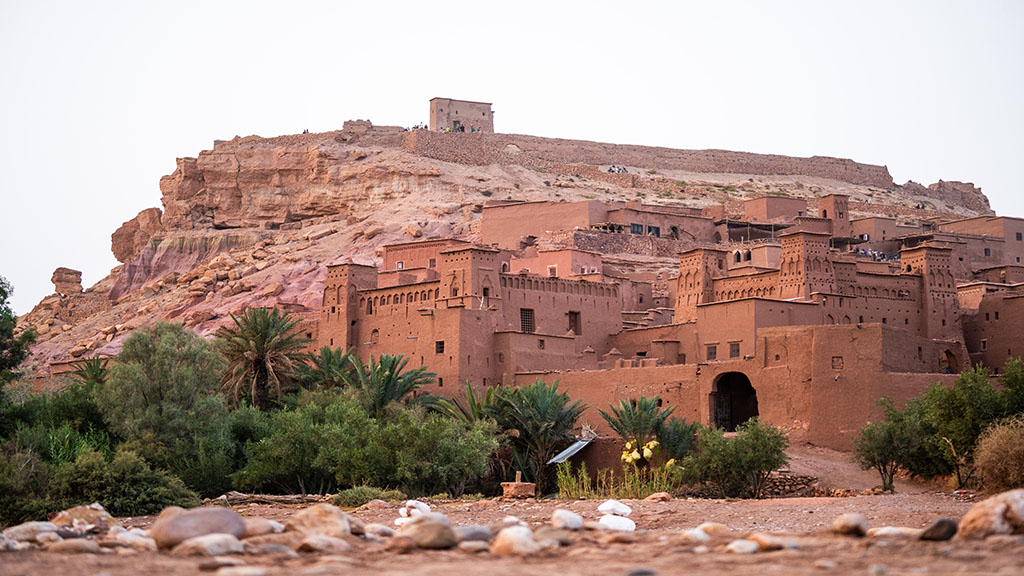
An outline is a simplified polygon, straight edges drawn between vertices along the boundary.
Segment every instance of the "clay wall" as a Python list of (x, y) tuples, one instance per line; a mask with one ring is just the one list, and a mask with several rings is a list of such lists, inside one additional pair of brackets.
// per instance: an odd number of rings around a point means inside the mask
[(981, 269), (974, 272), (973, 277), (976, 281), (983, 282), (989, 282), (1005, 284), (1011, 284), (1024, 283), (1024, 266), (1016, 265), (1007, 265)]
[(383, 271), (389, 271), (402, 269), (423, 268), (436, 268), (442, 251), (451, 248), (469, 245), (464, 241), (451, 238), (447, 239), (431, 240), (426, 241), (387, 245), (383, 248)]
[(688, 364), (604, 369), (599, 371), (516, 374), (516, 385), (530, 384), (538, 377), (549, 383), (557, 378), (573, 399), (582, 399), (589, 407), (581, 419), (606, 437), (614, 434), (596, 412), (624, 398), (659, 395), (664, 406), (675, 407), (674, 415), (708, 425), (713, 421), (715, 391), (719, 381), (732, 372), (747, 376), (756, 393), (758, 416), (770, 424), (787, 430), (792, 443), (807, 443), (843, 450), (852, 449), (851, 439), (868, 419), (878, 420), (882, 415), (874, 400), (888, 395), (900, 406), (935, 382), (951, 384), (955, 376), (929, 373), (897, 373), (883, 370), (885, 348), (906, 337), (878, 325), (872, 327), (838, 326), (768, 328), (759, 331), (760, 349), (754, 358), (713, 362), (704, 365)]
[(803, 231), (838, 236), (838, 234), (833, 234), (833, 222), (829, 219), (801, 216), (794, 218), (794, 225), (786, 230), (789, 232)]
[(759, 222), (782, 221), (790, 221), (799, 216), (806, 216), (808, 205), (806, 200), (801, 198), (792, 198), (776, 196), (765, 196), (744, 201), (743, 206), (745, 219)]
[(887, 189), (895, 187), (886, 167), (861, 164), (845, 159), (822, 157), (799, 158), (717, 150), (683, 150), (504, 134), (446, 134), (417, 130), (402, 134), (402, 144), (410, 152), (444, 161), (478, 165), (497, 164), (518, 164), (532, 169), (545, 170), (556, 164), (586, 164), (595, 166), (620, 165), (649, 169), (678, 170), (701, 173), (716, 173), (814, 176)]
[(629, 231), (633, 234), (639, 234), (652, 235), (677, 240), (687, 240), (699, 242), (712, 242), (715, 229), (713, 220), (699, 216), (692, 216), (648, 209), (639, 210), (631, 208), (608, 210), (607, 221), (629, 227), (634, 224), (638, 224), (643, 227), (641, 233)]
[(540, 237), (549, 231), (570, 230), (576, 227), (589, 228), (591, 224), (605, 221), (607, 210), (603, 203), (595, 200), (569, 203), (549, 202), (531, 202), (527, 203), (484, 206), (480, 223), (481, 239), (483, 243), (513, 250), (520, 248), (520, 239), (526, 236)]
[(870, 243), (889, 241), (901, 236), (922, 232), (922, 226), (899, 221), (892, 218), (875, 216), (852, 220), (850, 224), (851, 234), (855, 237), (863, 239)]
[(543, 335), (563, 336), (570, 330), (570, 322), (576, 322), (579, 329), (575, 335), (575, 345), (577, 353), (589, 346), (601, 356), (610, 349), (609, 336), (621, 330), (621, 303), (618, 285), (520, 275), (502, 274), (500, 280), (501, 308), (502, 312), (501, 329), (520, 331), (523, 326), (523, 310), (533, 310), (534, 334)]
[(528, 251), (521, 257), (513, 257), (510, 262), (510, 273), (517, 274), (524, 271), (541, 276), (555, 276), (565, 278), (598, 273), (603, 269), (601, 254), (573, 249), (564, 249), (562, 250), (542, 250)]
[(485, 133), (494, 133), (493, 114), (490, 103), (457, 100), (445, 98), (434, 98), (430, 100), (429, 117), (429, 128), (433, 131), (438, 131), (442, 129), (455, 130), (461, 127), (467, 132), (474, 131), (481, 131)]
[(963, 317), (963, 333), (972, 364), (981, 363), (994, 370), (1001, 370), (1007, 359), (1024, 357), (1024, 296), (1019, 289), (987, 292), (979, 299), (977, 311)]
[(407, 285), (439, 280), (439, 275), (436, 269), (430, 268), (406, 268), (401, 270), (392, 270), (378, 273), (378, 287), (382, 288)]

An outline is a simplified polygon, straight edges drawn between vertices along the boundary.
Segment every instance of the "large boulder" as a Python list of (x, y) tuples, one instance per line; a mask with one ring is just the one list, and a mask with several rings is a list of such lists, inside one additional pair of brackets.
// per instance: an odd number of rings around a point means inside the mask
[(290, 532), (297, 532), (307, 535), (321, 535), (339, 538), (348, 536), (352, 533), (349, 515), (336, 506), (324, 502), (301, 510), (292, 516), (285, 525), (285, 531)]
[(1024, 533), (1024, 489), (1017, 489), (995, 495), (974, 505), (960, 521), (957, 535), (962, 538), (969, 539), (981, 539), (992, 535), (1003, 534), (1017, 534)]
[(148, 533), (154, 539), (160, 549), (173, 548), (184, 541), (209, 534), (228, 534), (236, 538), (242, 537), (246, 531), (246, 524), (243, 518), (231, 509), (220, 507), (209, 507), (186, 510), (178, 507), (170, 507), (163, 510)]

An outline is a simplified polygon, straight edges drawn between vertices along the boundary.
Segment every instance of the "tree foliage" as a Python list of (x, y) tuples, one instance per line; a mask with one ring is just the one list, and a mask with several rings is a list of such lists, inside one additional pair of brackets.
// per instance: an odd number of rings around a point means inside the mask
[(674, 410), (674, 406), (663, 410), (659, 405), (659, 400), (657, 396), (650, 398), (642, 396), (635, 400), (620, 400), (617, 406), (611, 406), (611, 413), (600, 410), (598, 411), (611, 428), (627, 442), (632, 442), (637, 446), (641, 446), (652, 440), (658, 439), (662, 432), (668, 419)]
[(355, 367), (352, 361), (354, 350), (343, 351), (339, 348), (332, 348), (328, 346), (323, 346), (318, 353), (310, 356), (307, 364), (301, 364), (298, 369), (298, 378), (304, 388), (312, 390), (325, 390), (343, 387), (354, 375)]
[(761, 497), (763, 488), (771, 472), (785, 465), (789, 461), (784, 451), (788, 446), (788, 441), (784, 433), (754, 417), (738, 427), (734, 438), (726, 438), (722, 429), (715, 427), (701, 430), (698, 439), (697, 450), (683, 460), (684, 476), (691, 482), (706, 482), (721, 495), (727, 497)]
[(11, 285), (4, 277), (0, 276), (0, 405), (4, 402), (3, 391), (4, 385), (12, 381), (17, 375), (17, 368), (29, 352), (29, 346), (35, 341), (35, 334), (30, 330), (25, 331), (17, 336), (14, 335), (17, 320), (7, 300), (13, 292)]
[(904, 465), (909, 455), (919, 449), (923, 437), (921, 424), (914, 412), (901, 412), (896, 410), (891, 399), (884, 396), (877, 402), (884, 408), (885, 416), (882, 422), (868, 423), (861, 429), (859, 435), (854, 438), (855, 449), (854, 460), (865, 470), (874, 468), (881, 476), (883, 490), (894, 491), (894, 477), (900, 467)]
[(205, 496), (218, 495), (230, 486), (228, 480), (231, 452), (227, 426), (227, 411), (219, 391), (219, 375), (225, 363), (207, 340), (177, 324), (159, 322), (152, 326), (138, 330), (126, 340), (107, 381), (97, 389), (99, 404), (106, 420), (117, 434), (128, 441), (127, 446), (153, 465), (174, 472)]
[(385, 354), (376, 359), (371, 355), (368, 363), (364, 366), (355, 355), (348, 357), (353, 370), (344, 375), (345, 382), (354, 392), (368, 412), (375, 417), (381, 416), (389, 403), (410, 400), (420, 403), (435, 403), (436, 399), (430, 396), (411, 397), (416, 390), (436, 380), (436, 375), (423, 367), (405, 370), (409, 359), (399, 355), (389, 355)]
[(229, 365), (222, 379), (222, 385), (229, 394), (233, 405), (238, 405), (244, 393), (252, 404), (262, 410), (270, 408), (270, 392), (271, 386), (280, 404), (283, 391), (293, 383), (296, 373), (306, 356), (303, 350), (308, 343), (307, 339), (301, 335), (299, 325), (302, 320), (276, 308), (247, 308), (241, 316), (231, 315), (234, 327), (222, 327), (215, 333), (221, 350)]

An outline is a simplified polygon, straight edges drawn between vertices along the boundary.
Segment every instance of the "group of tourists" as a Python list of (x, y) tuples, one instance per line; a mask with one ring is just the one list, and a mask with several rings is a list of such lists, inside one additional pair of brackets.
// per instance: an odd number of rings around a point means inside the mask
[(608, 168), (607, 172), (610, 173), (628, 173), (627, 169), (623, 167), (617, 167), (613, 165), (612, 165)]

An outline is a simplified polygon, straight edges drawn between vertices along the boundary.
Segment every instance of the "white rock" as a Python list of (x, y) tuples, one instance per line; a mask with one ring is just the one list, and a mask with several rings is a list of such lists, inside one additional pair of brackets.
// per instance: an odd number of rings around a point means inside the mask
[(421, 515), (425, 513), (420, 509), (416, 508), (408, 508), (408, 514), (410, 518), (412, 518)]
[(598, 507), (598, 511), (604, 514), (612, 514), (625, 517), (630, 515), (632, 511), (630, 507), (616, 500), (607, 500)]
[(710, 540), (710, 536), (706, 532), (699, 528), (684, 530), (681, 534), (683, 541), (687, 543), (702, 543)]
[(416, 500), (408, 500), (405, 504), (406, 508), (415, 509), (422, 513), (429, 513), (431, 510), (429, 505), (420, 501)]
[(868, 527), (868, 522), (866, 517), (862, 514), (850, 513), (845, 513), (835, 518), (833, 522), (833, 531), (838, 534), (858, 536), (862, 536), (866, 534)]
[(890, 526), (886, 526), (884, 527), (872, 528), (867, 531), (867, 536), (885, 538), (903, 537), (910, 538), (918, 538), (923, 530), (913, 528)]
[(697, 529), (702, 531), (709, 535), (724, 534), (729, 532), (729, 528), (723, 524), (712, 522), (704, 522), (697, 527)]
[(533, 554), (539, 551), (542, 547), (533, 538), (532, 532), (528, 527), (522, 526), (510, 526), (501, 530), (492, 542), (490, 550), (492, 554), (499, 556), (521, 556)]
[(45, 532), (56, 532), (57, 528), (55, 524), (48, 522), (32, 521), (10, 527), (2, 531), (2, 535), (11, 540), (21, 542), (31, 542), (35, 541), (38, 534)]
[(606, 529), (625, 531), (636, 531), (636, 526), (635, 522), (623, 516), (609, 514), (602, 516), (598, 523)]
[(554, 527), (573, 531), (582, 529), (583, 525), (583, 517), (567, 509), (560, 508), (553, 511), (552, 516), (551, 523)]
[(505, 526), (527, 526), (527, 524), (519, 518), (512, 515), (508, 515), (503, 518), (501, 523)]
[(725, 549), (729, 552), (740, 554), (751, 554), (757, 552), (759, 547), (758, 543), (750, 540), (738, 539), (730, 543)]
[(231, 534), (214, 533), (188, 539), (178, 545), (172, 550), (172, 554), (179, 556), (218, 556), (228, 554), (236, 554), (244, 552), (244, 546), (241, 541)]
[(412, 518), (408, 517), (400, 517), (395, 519), (394, 524), (399, 527), (404, 525), (412, 521)]

